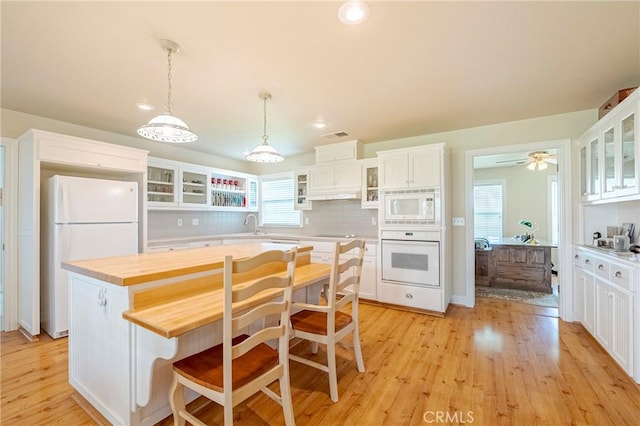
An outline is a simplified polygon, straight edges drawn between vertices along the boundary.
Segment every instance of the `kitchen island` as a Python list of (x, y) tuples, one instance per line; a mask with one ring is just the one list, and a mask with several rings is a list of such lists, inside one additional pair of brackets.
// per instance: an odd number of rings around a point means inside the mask
[[(222, 342), (222, 269), (224, 256), (247, 257), (269, 250), (287, 250), (295, 245), (260, 243), (250, 243), (230, 246), (209, 247), (173, 252), (148, 253), (110, 258), (65, 262), (62, 267), (69, 271), (69, 381), (79, 394), (112, 424), (154, 424), (171, 414), (167, 393), (171, 383), (171, 363)], [(321, 287), (329, 280), (330, 265), (310, 263), (311, 246), (299, 247), (294, 284), (294, 300), (317, 304)], [(270, 267), (264, 274), (283, 272)], [(188, 400), (195, 398), (197, 394), (186, 394)]]
[(476, 250), (476, 285), (486, 285), (494, 287), (518, 289), (552, 293), (551, 283), (552, 279), (551, 248), (556, 246), (544, 241), (538, 241), (538, 244), (529, 244), (515, 238), (504, 237), (498, 240), (491, 241), (491, 249), (481, 250)]

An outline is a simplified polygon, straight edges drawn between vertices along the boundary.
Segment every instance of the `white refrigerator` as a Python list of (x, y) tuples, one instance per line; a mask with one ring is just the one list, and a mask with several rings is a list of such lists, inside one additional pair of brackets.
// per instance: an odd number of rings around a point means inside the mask
[(42, 188), (41, 241), (41, 327), (54, 338), (66, 336), (68, 332), (68, 273), (61, 268), (61, 263), (66, 261), (98, 258), (132, 254), (138, 253), (138, 190), (136, 182), (117, 181), (56, 175), (47, 180)]

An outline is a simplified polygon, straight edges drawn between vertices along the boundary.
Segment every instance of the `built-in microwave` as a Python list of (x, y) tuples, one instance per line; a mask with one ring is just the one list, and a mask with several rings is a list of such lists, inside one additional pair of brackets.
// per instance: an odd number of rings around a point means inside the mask
[(440, 225), (440, 215), (441, 207), (440, 192), (439, 188), (423, 188), (421, 189), (391, 190), (383, 191), (382, 197), (383, 201), (381, 216), (382, 226), (406, 225)]

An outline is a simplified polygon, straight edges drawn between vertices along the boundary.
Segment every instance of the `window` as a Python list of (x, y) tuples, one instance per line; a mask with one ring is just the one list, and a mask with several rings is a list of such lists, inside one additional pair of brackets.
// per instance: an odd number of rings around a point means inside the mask
[(551, 243), (557, 246), (558, 242), (558, 234), (559, 230), (558, 221), (558, 183), (557, 176), (549, 176), (549, 220), (550, 230), (549, 234), (551, 237)]
[(492, 239), (500, 239), (503, 235), (504, 182), (476, 182), (474, 185), (474, 237), (482, 237)]
[(264, 226), (300, 226), (301, 222), (301, 212), (294, 210), (294, 182), (293, 173), (267, 175), (261, 176), (261, 204), (260, 208), (261, 224)]

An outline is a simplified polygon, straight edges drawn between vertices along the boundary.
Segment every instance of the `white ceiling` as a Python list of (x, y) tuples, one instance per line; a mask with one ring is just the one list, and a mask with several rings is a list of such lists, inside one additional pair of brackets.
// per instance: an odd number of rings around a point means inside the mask
[[(266, 89), (274, 96), (268, 105), (268, 141), (286, 156), (313, 151), (313, 146), (356, 138), (365, 143), (466, 128), (598, 107), (618, 89), (640, 85), (640, 2), (400, 2), (371, 2), (371, 18), (360, 26), (347, 26), (337, 19), (338, 2), (147, 2), (1, 2), (2, 70), (1, 107), (136, 137), (136, 129), (166, 108), (166, 55), (159, 46), (159, 39), (170, 38), (183, 47), (173, 60), (173, 111), (201, 136), (199, 141), (184, 147), (237, 159), (261, 142), (263, 112), (258, 93)], [(147, 102), (157, 106), (154, 112), (142, 112), (135, 107), (136, 102)], [(350, 136), (329, 141), (322, 134), (346, 131)], [(311, 125), (320, 118), (329, 125), (321, 131)]]

